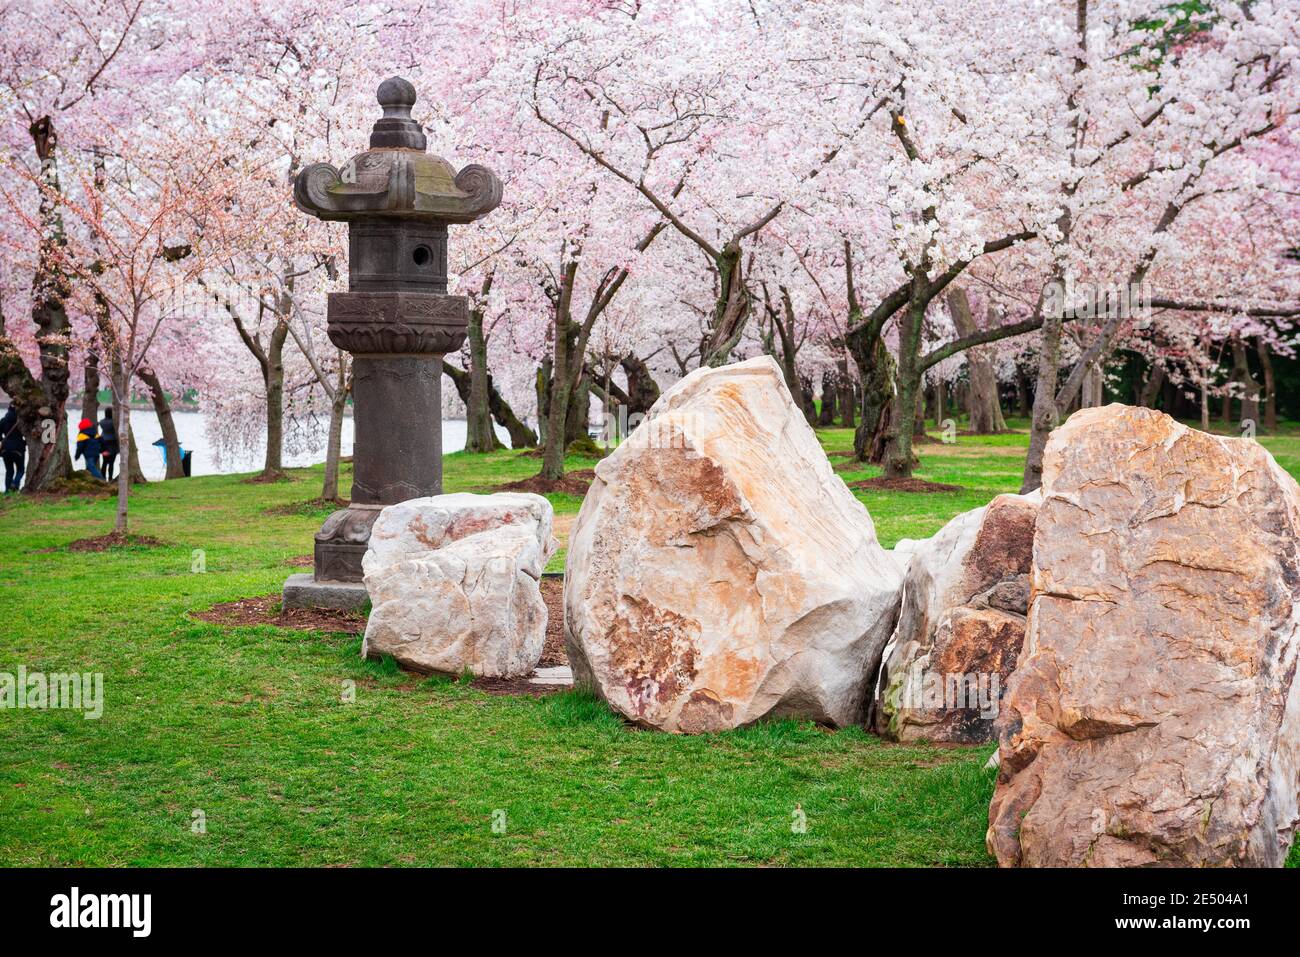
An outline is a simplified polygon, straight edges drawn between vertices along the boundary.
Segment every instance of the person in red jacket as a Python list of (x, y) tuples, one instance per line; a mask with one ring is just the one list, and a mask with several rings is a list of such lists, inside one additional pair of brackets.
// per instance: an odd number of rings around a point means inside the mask
[(103, 479), (99, 466), (101, 447), (97, 425), (92, 419), (85, 417), (80, 421), (74, 459), (84, 457), (87, 471), (96, 479)]

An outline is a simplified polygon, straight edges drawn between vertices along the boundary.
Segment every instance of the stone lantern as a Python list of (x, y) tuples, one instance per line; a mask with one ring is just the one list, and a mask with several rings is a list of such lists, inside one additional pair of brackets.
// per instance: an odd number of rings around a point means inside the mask
[(306, 166), (294, 181), (294, 201), (300, 209), (323, 220), (349, 223), (349, 290), (328, 295), (327, 322), (330, 341), (353, 355), (354, 443), (352, 505), (329, 516), (315, 538), (314, 575), (292, 575), (284, 589), (285, 606), (359, 607), (365, 601), (361, 564), (374, 520), (385, 506), (442, 492), (441, 403), (442, 356), (461, 347), (467, 331), (468, 299), (447, 294), (447, 225), (470, 223), (496, 208), (502, 197), (501, 181), (487, 168), (471, 164), (458, 172), (445, 160), (428, 152), (423, 128), (410, 116), (417, 94), (409, 81), (394, 76), (380, 84), (376, 98), (384, 111), (370, 135), (370, 148), (338, 169), (325, 163)]

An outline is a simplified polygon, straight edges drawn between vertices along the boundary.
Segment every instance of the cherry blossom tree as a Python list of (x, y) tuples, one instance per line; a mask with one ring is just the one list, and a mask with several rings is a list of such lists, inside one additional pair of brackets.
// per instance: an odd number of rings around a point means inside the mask
[[(201, 274), (216, 231), (203, 228), (209, 218), (214, 194), (212, 180), (220, 158), (175, 151), (175, 143), (151, 141), (135, 130), (129, 138), (116, 131), (103, 130), (101, 144), (114, 159), (75, 171), (77, 190), (65, 190), (48, 199), (64, 227), (62, 240), (53, 251), (51, 267), (69, 278), (70, 295), (63, 302), (69, 313), (90, 317), (96, 334), (86, 348), (98, 352), (98, 365), (112, 369), (110, 380), (121, 457), (128, 463), (132, 452), (131, 403), (132, 384), (146, 367), (152, 349), (165, 325), (184, 313), (185, 294)], [(126, 535), (131, 468), (123, 467), (118, 474), (115, 534)], [(27, 217), (17, 202), (5, 196), (34, 236), (43, 235), (49, 215), (43, 208), (35, 217)]]
[(61, 162), (70, 154), (86, 159), (101, 150), (100, 131), (105, 126), (123, 126), (138, 110), (137, 96), (175, 65), (150, 52), (165, 45), (165, 35), (152, 20), (162, 14), (162, 6), (138, 0), (90, 0), (84, 4), (56, 0), (37, 4), (10, 3), (0, 9), (0, 101), (7, 115), (0, 145), (0, 168), (14, 212), (39, 224), (34, 244), (7, 247), (5, 292), (26, 306), (33, 325), (17, 327), (12, 312), (0, 307), (0, 384), (12, 399), (29, 446), (28, 489), (41, 489), (72, 473), (66, 421), (74, 333), (67, 303), (74, 292), (66, 264), (67, 227), (63, 217), (65, 188)]

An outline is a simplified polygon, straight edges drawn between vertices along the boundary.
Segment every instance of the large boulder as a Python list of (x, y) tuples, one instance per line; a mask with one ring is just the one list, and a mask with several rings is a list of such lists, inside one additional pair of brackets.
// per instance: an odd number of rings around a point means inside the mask
[(1021, 650), (1029, 595), (1029, 575), (1035, 522), (1042, 495), (999, 495), (990, 504), (955, 517), (933, 537), (895, 550), (909, 559), (898, 624), (885, 649), (875, 689), (872, 723), (877, 733), (894, 740), (977, 743), (994, 739), (993, 722), (1000, 698)]
[(410, 500), (385, 508), (375, 521), (363, 562), (364, 580), (372, 605), (362, 650), (363, 656), (392, 655), (400, 665), (417, 671), (515, 678), (532, 672), (542, 655), (547, 617), (538, 582), (547, 560), (558, 546), (552, 535), (552, 506), (543, 496), (527, 493), (470, 494), (457, 493)]
[(877, 542), (870, 516), (832, 469), (772, 358), (762, 357), (722, 368), (696, 370), (662, 396), (630, 438), (600, 464), (569, 539), (565, 589), (565, 635), (576, 683), (592, 688), (618, 712), (640, 725), (676, 732), (706, 732), (742, 726), (769, 715), (797, 716), (836, 726), (862, 722), (867, 689), (896, 616), (901, 573)]
[(1254, 440), (1215, 437), (1189, 428), (1156, 411), (1114, 405), (1078, 412), (1051, 435), (1046, 451), (1031, 578), (1033, 596), (1022, 655), (1007, 691), (998, 721), (1001, 767), (990, 811), (988, 847), (1003, 866), (1279, 865), (1285, 860), (1300, 813), (1300, 685), (1297, 681), (1300, 488)]

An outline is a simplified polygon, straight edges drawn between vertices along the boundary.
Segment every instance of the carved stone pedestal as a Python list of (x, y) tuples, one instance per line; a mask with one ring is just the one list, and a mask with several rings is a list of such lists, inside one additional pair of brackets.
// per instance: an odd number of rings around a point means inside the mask
[(294, 199), (300, 209), (320, 219), (349, 223), (349, 291), (329, 294), (327, 316), (329, 339), (353, 356), (354, 447), (352, 505), (329, 516), (315, 537), (314, 576), (295, 575), (285, 586), (285, 606), (361, 607), (365, 600), (362, 564), (373, 525), (383, 507), (419, 497), (441, 494), (441, 358), (463, 344), (468, 324), (468, 300), (447, 294), (447, 223), (471, 223), (500, 204), (501, 183), (489, 169), (471, 164), (458, 172), (445, 160), (426, 152), (426, 136), (410, 115), (416, 92), (407, 80), (392, 77), (380, 86), (377, 98), (384, 111), (371, 133), (370, 149), (352, 158), (342, 169), (319, 163), (305, 167), (294, 182)]
[(464, 339), (468, 316), (465, 297), (400, 291), (334, 293), (329, 296), (328, 331), (332, 343), (353, 353), (354, 439), (352, 505), (329, 516), (315, 538), (315, 580), (323, 582), (362, 582), (362, 559), (374, 521), (383, 507), (415, 498), (442, 494), (441, 400), (442, 353), (459, 348)]

